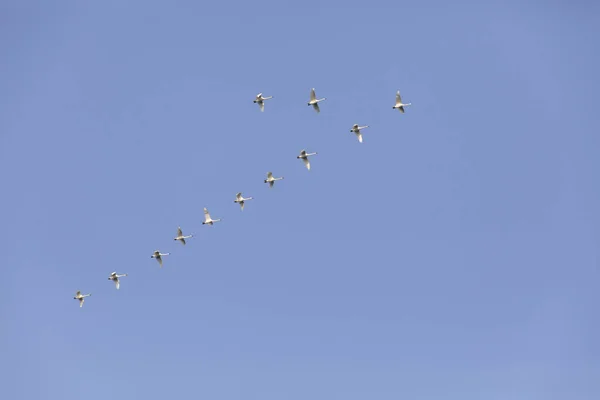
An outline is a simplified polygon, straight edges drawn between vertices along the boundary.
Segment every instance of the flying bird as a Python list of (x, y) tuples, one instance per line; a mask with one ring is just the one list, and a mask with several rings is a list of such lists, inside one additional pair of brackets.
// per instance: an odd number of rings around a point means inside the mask
[(398, 109), (401, 113), (405, 113), (404, 106), (409, 106), (412, 104), (410, 103), (405, 103), (407, 104), (402, 103), (402, 101), (399, 90), (398, 92), (397, 90), (396, 97), (396, 103), (394, 107), (393, 105), (393, 109)]
[(83, 295), (82, 296), (81, 291), (77, 291), (75, 297), (73, 298), (79, 300), (80, 307), (83, 307), (84, 301), (85, 301), (84, 298), (87, 297), (91, 296), (91, 293)]
[(192, 234), (185, 236), (184, 236), (180, 227), (178, 227), (178, 231), (177, 236), (173, 239), (177, 241), (178, 240), (185, 245), (186, 243), (185, 239), (192, 238), (193, 236)]
[(260, 108), (261, 112), (264, 112), (264, 101), (273, 98), (273, 96), (264, 97), (263, 98), (262, 93), (259, 93), (253, 102), (258, 104)]
[(316, 97), (315, 90), (316, 89), (312, 88), (310, 94), (310, 101), (307, 103), (309, 107), (310, 106), (312, 105), (314, 109), (318, 114), (320, 111), (318, 103), (322, 101), (326, 100), (326, 98), (317, 99)]
[(166, 256), (171, 254), (169, 253), (160, 253), (160, 251), (156, 250), (151, 257), (151, 258), (155, 258), (158, 262), (161, 268), (162, 268), (163, 263), (162, 260), (162, 256)]
[(360, 143), (362, 143), (363, 139), (362, 138), (361, 129), (364, 129), (370, 127), (368, 126), (359, 126), (358, 124), (354, 124), (351, 130), (349, 131), (355, 133)]
[(253, 197), (244, 198), (241, 192), (240, 192), (236, 194), (236, 200), (234, 200), (234, 203), (239, 203), (241, 207), (242, 212), (243, 211), (245, 203), (245, 201), (254, 199), (253, 198)]
[(120, 283), (119, 278), (127, 276), (127, 274), (120, 274), (120, 275), (115, 272), (112, 272), (108, 278), (108, 280), (112, 280), (115, 284), (117, 291), (120, 287)]
[(267, 179), (264, 180), (264, 183), (268, 183), (270, 187), (271, 188), (272, 188), (275, 182), (275, 181), (284, 179), (284, 177), (274, 178), (272, 172), (268, 172), (267, 175)]
[(308, 153), (304, 150), (303, 150), (299, 153), (301, 154), (297, 156), (298, 159), (302, 159), (307, 169), (310, 170), (310, 163), (308, 159), (309, 156), (315, 155), (318, 153), (316, 152), (312, 153)]
[(207, 209), (208, 208), (204, 208), (204, 213), (205, 221), (201, 224), (213, 225), (214, 222), (218, 222), (222, 220), (220, 219), (212, 219)]

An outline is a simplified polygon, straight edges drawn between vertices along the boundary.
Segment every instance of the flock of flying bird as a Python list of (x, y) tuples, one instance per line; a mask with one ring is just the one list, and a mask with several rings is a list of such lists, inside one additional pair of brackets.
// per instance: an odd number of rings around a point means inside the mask
[[(312, 107), (318, 113), (320, 113), (319, 103), (327, 99), (325, 98), (317, 99), (314, 87), (310, 93), (310, 99), (307, 105)], [(311, 166), (308, 157), (319, 154), (316, 152), (308, 153), (303, 149), (297, 157), (297, 159), (301, 159), (309, 171)], [(393, 108), (398, 110), (403, 114), (405, 111), (404, 107), (412, 105), (409, 103), (403, 103), (399, 91), (396, 92), (396, 102)], [(262, 93), (259, 93), (253, 102), (259, 105), (261, 112), (264, 112), (265, 101), (273, 98), (273, 96), (263, 97)], [(125, 274), (117, 274), (117, 272), (112, 272), (107, 279), (114, 282), (117, 290), (120, 288), (120, 278), (128, 276)], [(362, 126), (354, 124), (350, 130), (356, 135), (361, 144), (363, 140), (361, 130), (369, 127), (368, 125)], [(208, 210), (204, 207), (204, 220), (203, 225), (213, 225), (213, 223), (221, 221), (221, 219), (212, 219)], [(243, 211), (245, 202), (254, 199), (251, 197), (244, 198), (241, 192), (236, 194), (236, 198), (233, 203), (238, 203)], [(274, 177), (272, 172), (268, 172), (264, 183), (268, 183), (271, 189), (276, 181), (284, 179), (284, 177)], [(193, 235), (184, 236), (181, 227), (178, 227), (177, 235), (173, 240), (180, 241), (184, 246), (186, 243), (186, 239), (192, 238)], [(163, 262), (162, 257), (171, 253), (162, 253), (157, 249), (150, 257), (156, 259), (162, 268)], [(84, 304), (85, 298), (91, 296), (91, 293), (86, 294), (82, 294), (81, 291), (77, 291), (74, 299), (78, 300), (81, 308)]]

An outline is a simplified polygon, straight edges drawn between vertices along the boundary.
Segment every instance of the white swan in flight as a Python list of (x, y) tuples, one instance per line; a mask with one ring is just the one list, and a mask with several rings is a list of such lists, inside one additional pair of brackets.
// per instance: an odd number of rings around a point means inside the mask
[(254, 199), (253, 198), (253, 197), (244, 198), (241, 192), (240, 192), (236, 194), (236, 200), (234, 200), (234, 203), (239, 203), (241, 207), (242, 212), (243, 211), (245, 203), (245, 201)]
[(312, 88), (310, 94), (310, 100), (308, 103), (309, 107), (310, 106), (312, 105), (316, 112), (319, 113), (320, 111), (318, 103), (322, 101), (326, 100), (326, 98), (317, 99), (316, 97), (315, 90), (316, 89)]
[(396, 97), (396, 103), (394, 107), (393, 105), (393, 109), (398, 109), (401, 113), (405, 113), (404, 106), (409, 106), (412, 104), (410, 103), (402, 103), (402, 101), (399, 90), (398, 92), (397, 90)]
[(277, 178), (273, 177), (273, 176), (272, 172), (268, 172), (267, 175), (267, 179), (264, 180), (264, 183), (268, 183), (270, 187), (271, 188), (272, 188), (275, 182), (275, 181), (284, 179), (284, 177), (279, 177)]
[(117, 274), (116, 272), (112, 272), (108, 278), (108, 280), (112, 280), (115, 284), (117, 291), (120, 287), (120, 283), (119, 278), (127, 276), (127, 274)]
[(260, 108), (261, 112), (264, 112), (264, 101), (273, 98), (273, 96), (264, 97), (263, 98), (262, 93), (259, 93), (253, 102), (258, 104)]
[(349, 131), (355, 133), (360, 143), (362, 143), (363, 139), (362, 138), (361, 129), (364, 129), (369, 127), (368, 125), (366, 126), (359, 126), (358, 124), (354, 124), (351, 130)]
[(184, 236), (180, 227), (178, 227), (178, 231), (177, 236), (173, 239), (177, 241), (178, 240), (185, 245), (186, 243), (185, 239), (192, 238), (193, 236), (193, 234), (192, 234), (185, 236)]
[(222, 220), (220, 219), (212, 219), (207, 209), (208, 208), (204, 208), (204, 213), (205, 221), (201, 224), (213, 225), (214, 222), (218, 222)]
[(160, 253), (160, 251), (156, 250), (151, 257), (151, 258), (155, 258), (158, 262), (161, 268), (163, 264), (162, 260), (162, 256), (166, 256), (171, 254), (169, 253)]
[(304, 150), (303, 150), (299, 153), (301, 154), (297, 156), (298, 159), (302, 159), (307, 169), (310, 170), (310, 163), (308, 159), (308, 157), (313, 155), (317, 155), (317, 152), (312, 153), (308, 153)]
[(91, 296), (91, 293), (83, 295), (82, 293), (81, 295), (81, 291), (77, 291), (75, 297), (73, 298), (79, 300), (80, 307), (83, 307), (84, 301), (85, 301), (84, 298), (87, 297)]

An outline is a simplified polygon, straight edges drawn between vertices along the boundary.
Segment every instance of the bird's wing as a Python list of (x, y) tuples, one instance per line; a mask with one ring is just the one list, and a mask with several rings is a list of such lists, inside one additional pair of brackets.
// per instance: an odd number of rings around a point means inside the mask
[(85, 301), (83, 297), (80, 297), (79, 299), (80, 305), (80, 307), (82, 307), (84, 303), (84, 301)]
[(362, 134), (359, 132), (356, 133), (356, 134), (360, 143), (362, 143), (363, 139), (362, 138)]
[(241, 201), (242, 199), (242, 193), (240, 192), (236, 194), (236, 200)]
[(185, 246), (186, 243), (185, 238), (181, 238), (180, 240)]
[(273, 176), (272, 172), (268, 172), (267, 175), (267, 179), (269, 179), (273, 178)]
[(120, 287), (120, 283), (118, 279), (116, 281), (115, 279), (115, 284), (117, 291)]
[(76, 292), (76, 297), (79, 297), (81, 294), (81, 292), (79, 291)]
[(271, 188), (273, 187), (274, 183), (274, 181), (269, 181), (269, 184)]
[(302, 159), (307, 169), (310, 170), (310, 163), (308, 159), (309, 158), (304, 158)]
[(303, 150), (301, 150), (300, 155), (301, 157), (305, 157), (306, 156), (306, 152), (303, 148)]
[(257, 104), (259, 104), (261, 112), (264, 112), (265, 104), (264, 106), (264, 101), (261, 101)]
[(182, 230), (179, 226), (178, 229), (178, 236), (183, 236)]
[(206, 222), (207, 222), (211, 220), (210, 214), (209, 213), (207, 209), (208, 208), (204, 208), (205, 223)]
[(311, 88), (310, 97), (311, 102), (312, 100), (316, 100), (316, 95), (314, 87), (312, 90)]
[(396, 98), (396, 105), (401, 104), (401, 97), (399, 91), (397, 91)]
[(259, 99), (261, 98), (262, 94), (263, 93), (260, 93), (256, 95), (256, 98)]
[(317, 113), (320, 113), (320, 109), (318, 103), (314, 103), (313, 106), (313, 107)]
[(240, 202), (241, 209), (243, 212), (244, 208), (245, 202), (241, 201), (243, 202)]
[(398, 110), (402, 113), (406, 112), (405, 111), (403, 106), (399, 106), (401, 107), (398, 107)]
[(354, 124), (352, 128), (352, 129), (356, 129), (355, 130), (359, 128), (358, 124)]

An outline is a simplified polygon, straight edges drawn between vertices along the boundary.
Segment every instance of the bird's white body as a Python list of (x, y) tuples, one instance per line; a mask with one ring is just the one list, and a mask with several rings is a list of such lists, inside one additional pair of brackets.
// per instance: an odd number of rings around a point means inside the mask
[(207, 225), (213, 225), (214, 222), (218, 222), (222, 220), (220, 219), (212, 219), (207, 209), (208, 208), (204, 208), (204, 215), (205, 221), (201, 223)]
[(273, 176), (272, 172), (268, 172), (267, 175), (267, 179), (264, 180), (264, 183), (268, 183), (270, 187), (271, 188), (272, 188), (275, 182), (275, 181), (284, 179), (284, 177), (279, 177), (277, 178), (273, 177)]
[(409, 106), (412, 104), (410, 103), (402, 103), (402, 101), (399, 90), (398, 92), (397, 90), (396, 97), (396, 103), (393, 107), (393, 109), (397, 109), (402, 113), (406, 112), (405, 111), (404, 108), (405, 106)]
[(184, 246), (186, 243), (185, 239), (192, 238), (193, 236), (193, 234), (192, 234), (185, 236), (184, 236), (180, 227), (178, 227), (178, 231), (177, 236), (173, 239), (177, 241), (180, 241)]
[(308, 157), (313, 155), (317, 155), (317, 152), (312, 153), (308, 153), (304, 150), (303, 150), (299, 153), (301, 154), (297, 156), (297, 158), (302, 160), (304, 163), (308, 171), (311, 168), (310, 163), (308, 159)]
[(308, 103), (309, 106), (313, 105), (314, 110), (318, 113), (320, 112), (320, 109), (318, 103), (322, 101), (326, 100), (326, 98), (317, 99), (316, 96), (315, 90), (316, 89), (312, 88), (310, 94), (310, 99)]
[(166, 256), (171, 254), (169, 253), (161, 253), (160, 251), (156, 250), (151, 257), (151, 258), (155, 258), (158, 262), (161, 268), (162, 268), (163, 264), (162, 260), (162, 256)]
[(356, 134), (357, 137), (360, 143), (363, 141), (362, 136), (361, 130), (370, 127), (368, 126), (359, 126), (358, 124), (354, 124), (351, 130), (350, 131)]
[(241, 192), (240, 192), (236, 194), (236, 200), (234, 200), (234, 203), (239, 203), (242, 211), (243, 211), (245, 203), (245, 201), (251, 200), (254, 198), (252, 197), (244, 198)]
[(79, 300), (80, 308), (83, 307), (85, 297), (87, 297), (91, 296), (91, 293), (87, 294), (81, 294), (81, 291), (77, 291), (74, 298), (75, 299)]
[(117, 274), (116, 272), (112, 272), (108, 278), (108, 280), (112, 280), (115, 284), (117, 291), (120, 287), (120, 283), (119, 278), (127, 276), (127, 274)]
[(263, 98), (262, 93), (259, 93), (253, 102), (258, 104), (260, 108), (261, 112), (264, 112), (264, 101), (268, 100), (273, 98), (273, 96), (264, 97)]

